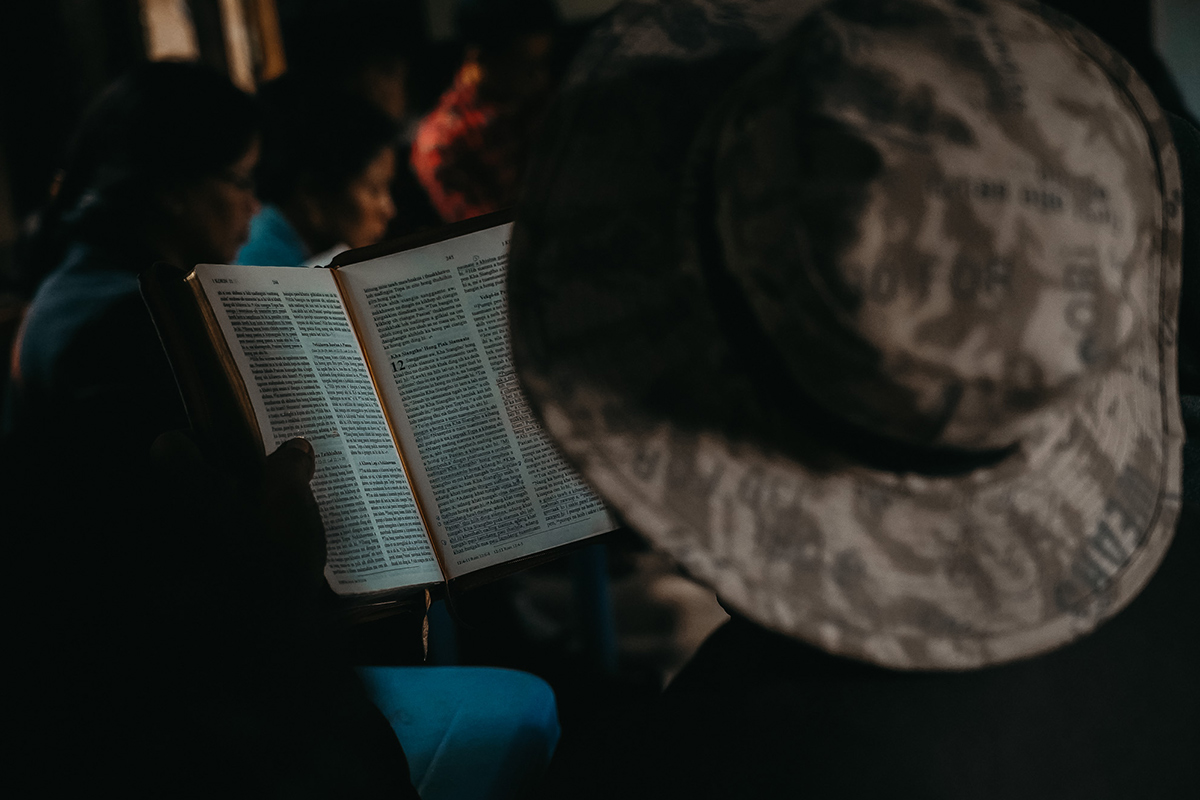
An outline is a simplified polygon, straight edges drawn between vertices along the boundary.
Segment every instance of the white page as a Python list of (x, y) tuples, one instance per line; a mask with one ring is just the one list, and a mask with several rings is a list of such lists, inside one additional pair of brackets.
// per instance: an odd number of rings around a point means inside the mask
[(327, 578), (337, 593), (356, 593), (440, 582), (442, 578), (354, 333), (349, 326), (332, 274), (328, 270), (202, 265), (195, 270), (243, 378), (268, 452), (293, 437), (304, 436), (316, 450), (317, 466), (312, 485), (327, 534)]
[(369, 359), (376, 365), (381, 395), (393, 421), (422, 504), (443, 553), (443, 561), (451, 578), (615, 528), (600, 500), (565, 463), (533, 417), (520, 390), (511, 362), (506, 316), (504, 279), (510, 223), (464, 236), (341, 268), (339, 274), (347, 300), (360, 327)]

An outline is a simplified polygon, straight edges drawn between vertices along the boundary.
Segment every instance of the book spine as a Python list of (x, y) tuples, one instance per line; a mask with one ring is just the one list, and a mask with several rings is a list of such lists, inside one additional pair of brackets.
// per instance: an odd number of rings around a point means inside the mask
[(351, 329), (357, 339), (373, 388), (384, 413), (384, 418), (424, 529), (444, 581), (449, 581), (449, 573), (442, 553), (433, 535), (433, 530), (426, 511), (415, 488), (414, 475), (410, 467), (395, 427), (398, 416), (388, 404), (382, 391), (375, 367), (368, 355), (369, 351), (363, 339), (363, 334), (352, 310), (353, 307), (336, 265), (330, 269)]

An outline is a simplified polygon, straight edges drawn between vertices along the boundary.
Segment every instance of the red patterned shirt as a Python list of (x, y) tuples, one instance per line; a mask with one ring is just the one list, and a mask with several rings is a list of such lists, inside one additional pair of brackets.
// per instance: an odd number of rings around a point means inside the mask
[(445, 222), (453, 222), (509, 207), (514, 203), (535, 119), (534, 105), (508, 106), (481, 99), (479, 95), (479, 70), (468, 63), (459, 70), (451, 87), (442, 95), (436, 108), (421, 121), (412, 149), (411, 165), (419, 181), (427, 192), (434, 207)]

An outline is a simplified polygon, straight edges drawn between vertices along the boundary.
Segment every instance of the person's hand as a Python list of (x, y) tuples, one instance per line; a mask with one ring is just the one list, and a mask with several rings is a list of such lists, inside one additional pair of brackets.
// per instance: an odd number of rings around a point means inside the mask
[(264, 530), (269, 539), (282, 549), (298, 557), (305, 574), (322, 581), (326, 557), (326, 542), (319, 510), (309, 485), (315, 471), (316, 459), (312, 446), (303, 438), (296, 438), (284, 443), (265, 460), (261, 505)]
[[(268, 557), (288, 563), (279, 565), (283, 571), (299, 571), (305, 584), (314, 588), (323, 584), (326, 553), (324, 532), (318, 508), (309, 485), (315, 470), (315, 454), (311, 445), (301, 437), (285, 442), (262, 462), (261, 467), (238, 477), (217, 469), (206, 459), (190, 436), (182, 431), (171, 431), (157, 438), (152, 449), (152, 460), (167, 485), (188, 489), (173, 500), (178, 514), (227, 515), (225, 525), (246, 529), (246, 535), (261, 536), (274, 555)], [(187, 508), (197, 498), (205, 498), (206, 504), (215, 502), (222, 508)]]

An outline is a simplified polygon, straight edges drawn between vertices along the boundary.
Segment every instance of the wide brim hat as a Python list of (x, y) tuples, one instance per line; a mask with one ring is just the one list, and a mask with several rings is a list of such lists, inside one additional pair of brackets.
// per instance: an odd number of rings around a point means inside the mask
[(996, 1), (676, 2), (623, 4), (591, 35), (559, 92), (530, 165), (512, 236), (508, 285), (514, 362), (532, 407), (571, 461), (612, 508), (739, 613), (766, 627), (839, 654), (899, 669), (968, 669), (1033, 656), (1085, 635), (1130, 602), (1153, 574), (1171, 541), (1179, 506), (1182, 440), (1175, 352), (1182, 221), (1179, 168), (1166, 119), (1148, 89), (1122, 58), (1074, 21), (1031, 4)]

